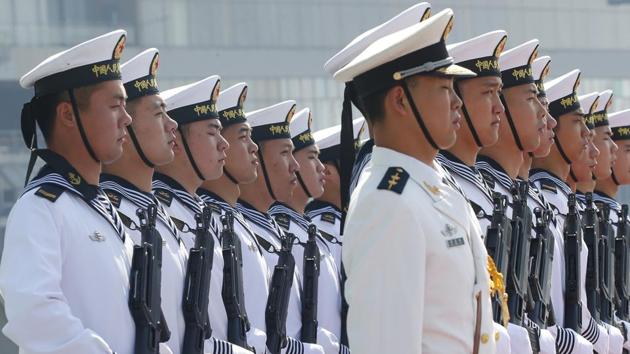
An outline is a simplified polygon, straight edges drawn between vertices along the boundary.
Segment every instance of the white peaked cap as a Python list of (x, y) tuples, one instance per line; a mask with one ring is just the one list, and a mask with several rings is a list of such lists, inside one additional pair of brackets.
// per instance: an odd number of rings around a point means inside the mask
[(494, 56), (498, 57), (502, 51), (507, 39), (507, 33), (502, 30), (495, 30), (464, 41), (448, 45), (447, 48), (449, 53), (454, 59), (455, 63), (459, 63), (470, 60)]
[(535, 59), (532, 64), (532, 69), (533, 75), (535, 80), (544, 80), (548, 74), (549, 70), (549, 66), (551, 62), (551, 56), (542, 56)]
[[(610, 128), (626, 127), (630, 126), (630, 109), (625, 109), (627, 110), (624, 110), (608, 114), (608, 119), (610, 123)], [(630, 136), (627, 138), (630, 139)]]
[[(214, 75), (190, 84), (189, 84), (164, 91), (159, 95), (165, 100), (169, 111), (185, 106), (191, 105), (210, 100), (214, 92), (215, 87), (218, 91), (217, 85), (220, 81), (220, 77), (218, 75)], [(218, 92), (217, 90), (216, 95), (218, 99)]]
[(292, 120), (295, 110), (296, 102), (293, 100), (287, 100), (270, 106), (246, 113), (249, 124), (253, 127), (286, 122), (288, 124)]
[(291, 121), (289, 126), (291, 138), (294, 138), (303, 133), (310, 130), (312, 121), (310, 108), (305, 108), (295, 113)]
[(121, 65), (121, 70), (122, 80), (128, 97), (128, 101), (140, 97), (159, 93), (156, 76), (159, 65), (159, 54), (157, 48), (150, 48), (140, 53)]
[(603, 91), (599, 94), (599, 102), (595, 112), (599, 112), (607, 110), (612, 102), (613, 92), (612, 90), (608, 89)]
[(422, 21), (430, 16), (430, 11), (431, 5), (427, 2), (421, 2), (405, 10), (386, 22), (367, 31), (358, 36), (354, 39), (340, 51), (328, 60), (324, 65), (324, 70), (328, 73), (332, 75), (351, 61), (371, 44), (376, 40), (390, 34), (405, 28), (411, 25)]
[[(46, 59), (20, 78), (19, 83), (24, 88), (28, 88), (36, 86), (36, 94), (43, 95), (64, 89), (64, 88), (60, 86), (67, 85), (65, 89), (86, 86), (94, 82), (88, 82), (90, 78), (97, 82), (101, 81), (115, 73), (116, 79), (120, 79), (120, 68), (118, 62), (122, 54), (125, 45), (126, 37), (126, 31), (119, 29), (86, 41), (71, 48), (53, 55)], [(105, 72), (97, 70), (91, 73), (93, 67), (86, 67), (85, 76), (82, 80), (77, 78), (75, 74), (73, 78), (64, 78), (58, 84), (60, 90), (56, 90), (49, 88), (45, 90), (39, 90), (36, 84), (41, 79), (50, 77), (55, 74), (66, 73), (70, 76), (70, 70), (101, 63), (108, 61), (115, 61), (115, 66), (111, 62)], [(94, 78), (88, 77), (95, 74)]]
[(557, 100), (567, 96), (575, 92), (579, 83), (580, 71), (581, 70), (575, 69), (571, 71), (544, 84), (547, 97), (550, 103)]
[(247, 84), (243, 82), (234, 85), (220, 92), (217, 102), (217, 110), (220, 111), (231, 108), (239, 106), (241, 103), (241, 97), (244, 91), (247, 90)]
[[(341, 141), (340, 140), (341, 125), (336, 125), (331, 127), (323, 129), (313, 133), (314, 138), (316, 143), (321, 150), (335, 146), (340, 145)], [(365, 129), (366, 122), (364, 118), (360, 117), (353, 120), (354, 139), (358, 140)]]
[(578, 98), (581, 106), (585, 112), (585, 113), (589, 114), (595, 112), (598, 106), (598, 100), (600, 96), (599, 92), (592, 92), (587, 94), (579, 96)]
[(506, 71), (510, 69), (521, 67), (532, 63), (535, 58), (537, 54), (537, 50), (539, 42), (536, 38), (531, 40), (510, 49), (502, 53), (499, 59), (499, 64), (501, 71)]
[[(349, 63), (334, 74), (335, 80), (343, 82), (350, 81), (359, 75), (404, 56), (415, 52), (444, 40), (452, 28), (453, 13), (452, 9), (446, 9), (422, 22), (415, 24), (381, 38), (375, 41)], [(475, 77), (475, 74), (468, 70), (455, 65), (449, 65), (435, 70), (426, 70), (426, 72), (437, 72), (447, 75)], [(417, 63), (419, 67), (426, 63)], [(412, 67), (403, 69), (416, 69)]]

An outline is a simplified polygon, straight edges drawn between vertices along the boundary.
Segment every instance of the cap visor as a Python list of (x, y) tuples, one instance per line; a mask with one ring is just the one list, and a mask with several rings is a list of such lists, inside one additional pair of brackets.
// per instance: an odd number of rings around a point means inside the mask
[(433, 71), (436, 75), (451, 77), (464, 78), (472, 78), (477, 76), (477, 74), (470, 70), (455, 64), (453, 64), (448, 66), (439, 68)]

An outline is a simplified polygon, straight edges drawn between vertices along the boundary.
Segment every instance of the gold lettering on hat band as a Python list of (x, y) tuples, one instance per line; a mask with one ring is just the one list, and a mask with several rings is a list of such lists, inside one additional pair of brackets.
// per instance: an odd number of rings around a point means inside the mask
[(564, 98), (560, 101), (560, 103), (564, 109), (565, 108), (570, 107), (574, 105), (578, 100), (577, 96), (574, 93), (574, 95)]
[(147, 90), (150, 88), (157, 88), (157, 82), (155, 78), (151, 79), (135, 80), (134, 86), (138, 91), (142, 91)]
[(195, 105), (194, 109), (193, 109), (195, 113), (199, 116), (205, 115), (211, 112), (216, 112), (216, 108), (214, 104), (206, 104), (204, 105)]
[(512, 76), (517, 80), (526, 78), (532, 76), (532, 71), (531, 67), (527, 67), (529, 68), (520, 69), (516, 69), (512, 71)]
[(475, 64), (479, 72), (480, 71), (497, 70), (498, 68), (498, 62), (495, 58), (494, 60), (478, 60)]
[(303, 143), (307, 143), (308, 142), (313, 141), (313, 137), (311, 133), (312, 132), (306, 132), (304, 133), (303, 133), (298, 136), (298, 140)]
[(617, 128), (615, 133), (619, 136), (630, 136), (630, 128), (628, 127), (619, 127), (621, 128)]
[(238, 118), (245, 116), (244, 115), (242, 108), (234, 108), (236, 109), (225, 110), (221, 112), (221, 114), (226, 120), (230, 120)]
[(270, 133), (273, 135), (278, 135), (285, 134), (289, 133), (289, 126), (285, 124), (281, 125), (271, 125), (269, 128)]
[(105, 76), (109, 74), (107, 73), (112, 73), (119, 74), (120, 72), (120, 65), (119, 63), (116, 63), (112, 64), (93, 65), (92, 70), (92, 71), (97, 79), (101, 76)]

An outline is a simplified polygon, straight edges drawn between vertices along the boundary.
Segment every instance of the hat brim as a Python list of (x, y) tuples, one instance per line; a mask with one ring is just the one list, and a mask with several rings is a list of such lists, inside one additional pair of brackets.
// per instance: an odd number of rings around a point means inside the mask
[(439, 68), (429, 73), (434, 74), (440, 76), (448, 77), (465, 78), (473, 78), (478, 75), (474, 72), (461, 66), (455, 64), (451, 64), (451, 65)]

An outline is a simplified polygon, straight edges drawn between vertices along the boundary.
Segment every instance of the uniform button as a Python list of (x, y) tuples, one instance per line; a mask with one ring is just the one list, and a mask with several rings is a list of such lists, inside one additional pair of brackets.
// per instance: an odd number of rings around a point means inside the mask
[(495, 333), (495, 342), (498, 342), (500, 337), (500, 333), (501, 332), (497, 331)]
[(486, 344), (489, 340), (489, 335), (485, 333), (481, 335), (481, 342), (482, 344)]

